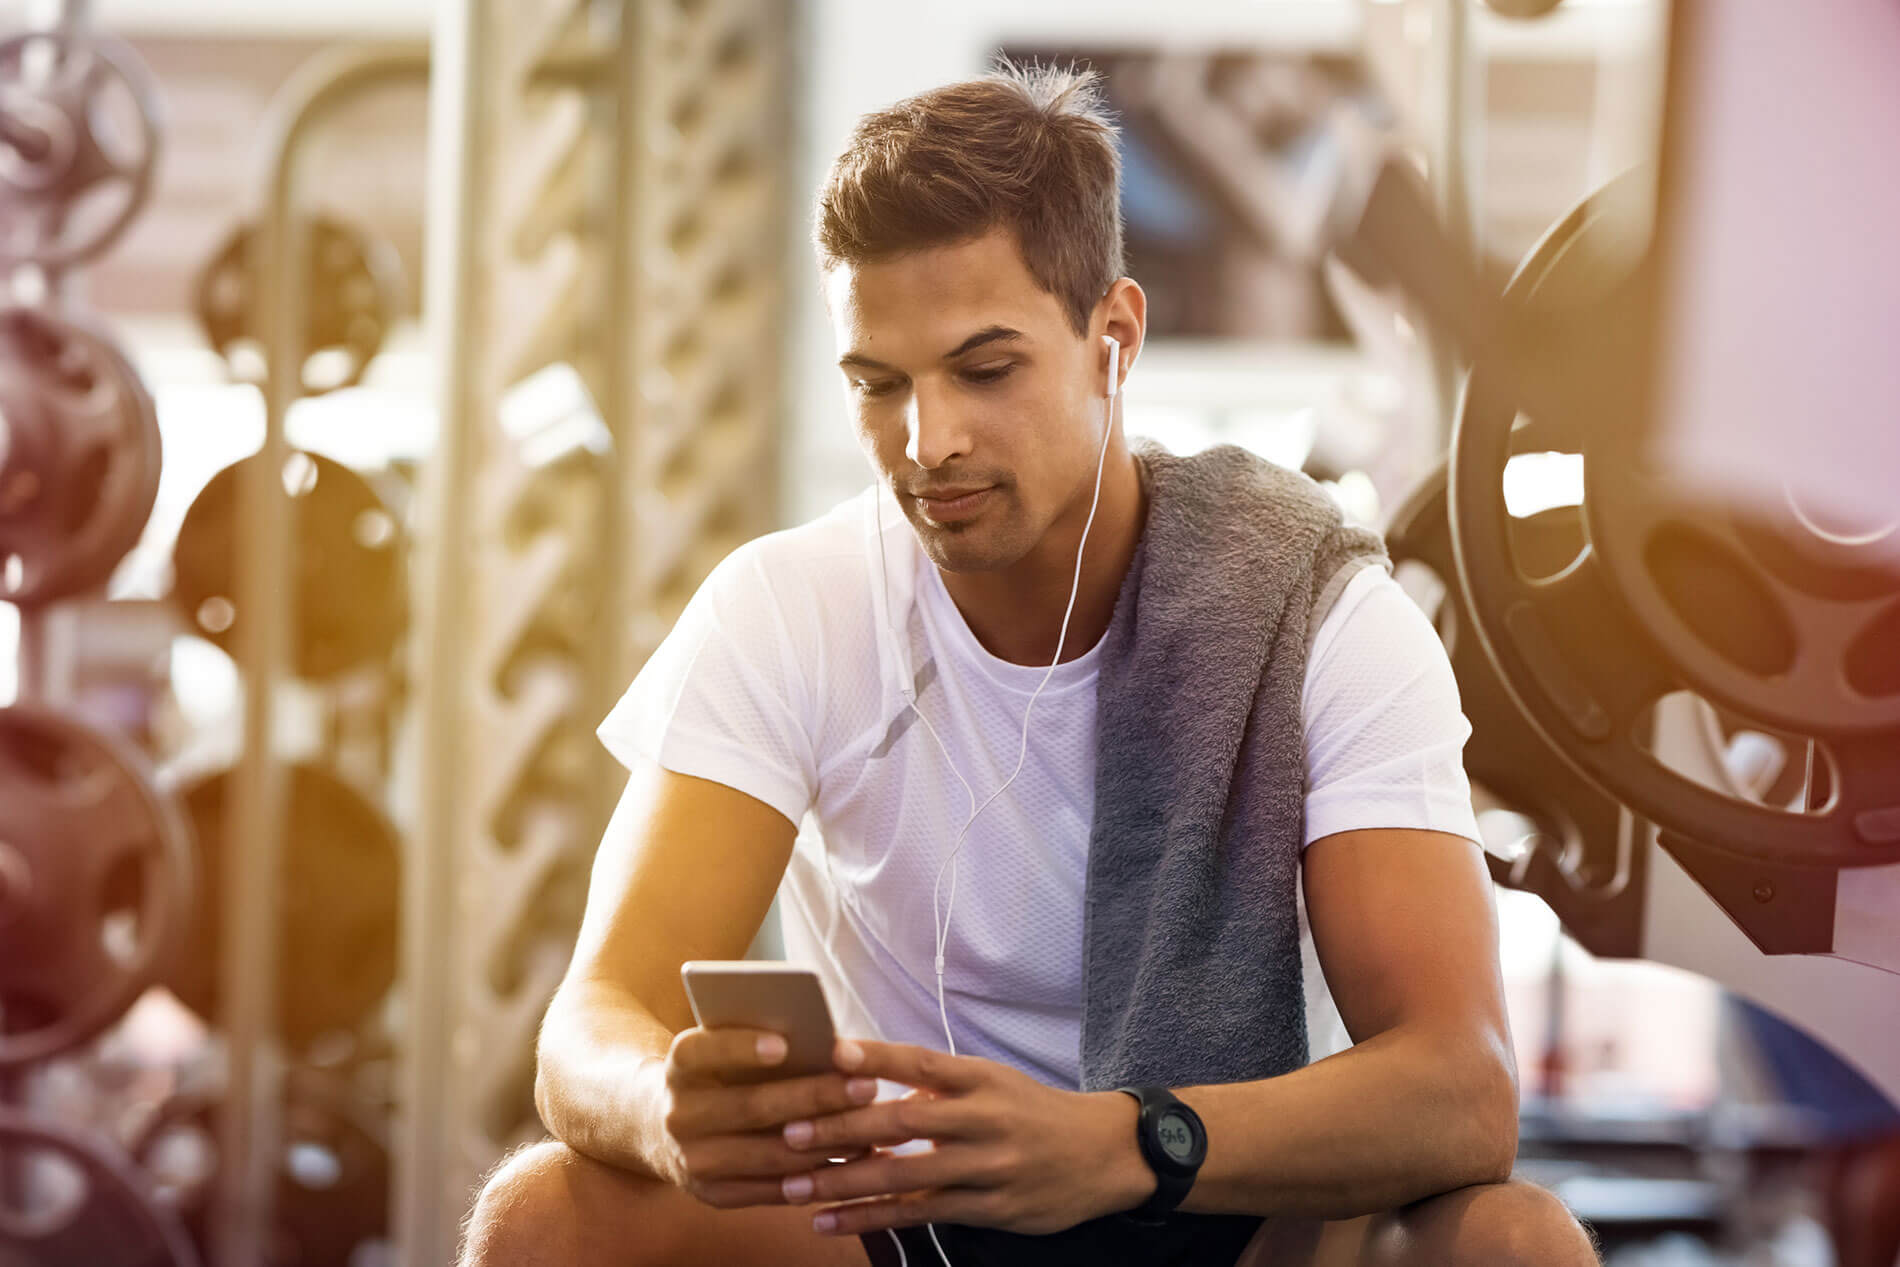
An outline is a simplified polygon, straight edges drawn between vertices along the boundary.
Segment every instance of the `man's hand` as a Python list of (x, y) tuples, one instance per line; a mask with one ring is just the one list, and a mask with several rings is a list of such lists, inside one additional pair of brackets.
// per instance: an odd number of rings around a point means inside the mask
[(856, 1157), (856, 1149), (837, 1148), (817, 1153), (788, 1146), (780, 1130), (786, 1123), (835, 1113), (872, 1102), (877, 1090), (874, 1077), (831, 1073), (741, 1085), (736, 1080), (757, 1077), (784, 1059), (788, 1048), (782, 1036), (753, 1028), (691, 1028), (675, 1034), (664, 1064), (663, 1124), (670, 1146), (666, 1178), (707, 1204), (721, 1208), (784, 1203), (780, 1177), (824, 1165), (827, 1157)]
[[(1141, 1203), (1156, 1185), (1136, 1145), (1134, 1100), (1118, 1092), (1080, 1093), (1054, 1089), (1004, 1065), (977, 1057), (958, 1057), (911, 1045), (849, 1040), (837, 1044), (839, 1069), (857, 1077), (882, 1077), (914, 1088), (903, 1098), (790, 1122), (783, 1129), (784, 1143), (812, 1159), (869, 1149), (862, 1159), (788, 1175), (782, 1185), (785, 1201), (837, 1203), (814, 1216), (816, 1231), (843, 1235), (941, 1221), (993, 1227), (1025, 1234), (1047, 1234)], [(933, 1141), (931, 1151), (895, 1156), (878, 1150), (916, 1139)]]

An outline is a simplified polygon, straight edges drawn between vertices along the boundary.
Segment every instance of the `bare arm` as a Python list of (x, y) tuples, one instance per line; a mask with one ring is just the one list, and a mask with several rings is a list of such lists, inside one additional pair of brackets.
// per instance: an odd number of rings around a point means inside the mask
[[(1306, 891), (1315, 944), (1356, 1047), (1278, 1078), (1175, 1089), (1201, 1115), (1208, 1131), (1208, 1157), (1181, 1208), (1188, 1211), (1342, 1219), (1391, 1209), (1456, 1188), (1508, 1178), (1516, 1147), (1515, 1067), (1506, 1025), (1489, 879), (1475, 844), (1450, 834), (1406, 829), (1340, 832), (1312, 844), (1306, 859)], [(908, 1045), (861, 1041), (839, 1046), (839, 1068), (929, 1090), (925, 1098), (908, 1097), (792, 1124), (785, 1131), (810, 1157), (928, 1137), (935, 1148), (907, 1157), (880, 1152), (829, 1170), (809, 1165), (783, 1189), (794, 1200), (824, 1203), (832, 1232), (850, 1234), (933, 1221), (969, 1222), (1037, 1235), (1141, 1204), (1156, 1186), (1136, 1142), (1134, 1101), (1118, 1092), (1076, 1092), (1054, 1088), (995, 1061)]]
[[(1457, 836), (1413, 829), (1341, 832), (1312, 843), (1305, 858), (1305, 891), (1315, 947), (1355, 1047), (1295, 1072), (1268, 1080), (1177, 1091), (1204, 1118), (1210, 1152), (1183, 1209), (1343, 1218), (1390, 1208), (1455, 1188), (1508, 1178), (1516, 1152), (1517, 1084), (1497, 956), (1497, 922), (1489, 880), (1477, 845)], [(1152, 1190), (1152, 1178), (1134, 1170), (1136, 1202)]]
[(662, 1121), (663, 1066), (675, 1034), (694, 1025), (678, 972), (684, 960), (742, 958), (767, 912), (792, 850), (797, 830), (781, 813), (732, 788), (647, 765), (635, 770), (604, 834), (593, 868), (584, 918), (572, 963), (549, 1007), (538, 1041), (535, 1102), (549, 1132), (582, 1153), (624, 1168), (671, 1179)]

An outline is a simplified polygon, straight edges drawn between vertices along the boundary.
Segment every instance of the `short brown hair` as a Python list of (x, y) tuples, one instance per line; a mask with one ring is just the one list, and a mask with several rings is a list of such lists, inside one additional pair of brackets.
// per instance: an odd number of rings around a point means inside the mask
[(968, 240), (1000, 226), (1012, 229), (1026, 267), (1038, 284), (1062, 303), (1077, 334), (1086, 335), (1093, 308), (1123, 271), (1123, 233), (1119, 197), (1120, 163), (1114, 124), (1100, 96), (1098, 74), (1069, 67), (1018, 67), (1005, 61), (983, 78), (946, 85), (863, 117), (834, 163), (818, 198), (814, 238), (822, 268), (879, 259), (905, 252)]

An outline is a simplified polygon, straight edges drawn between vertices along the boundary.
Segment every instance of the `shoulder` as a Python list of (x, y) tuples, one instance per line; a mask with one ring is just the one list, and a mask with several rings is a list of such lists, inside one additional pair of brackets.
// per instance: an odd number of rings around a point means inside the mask
[(795, 573), (824, 569), (847, 558), (863, 560), (868, 543), (865, 527), (865, 494), (861, 493), (841, 502), (819, 515), (802, 523), (761, 535), (740, 546), (726, 560), (742, 559), (749, 565), (790, 570)]
[(865, 566), (868, 545), (861, 494), (803, 523), (756, 537), (735, 548), (711, 570), (700, 590), (725, 606), (751, 610), (767, 604), (781, 612), (797, 607), (820, 607), (868, 589)]
[(1369, 563), (1354, 570), (1324, 614), (1310, 647), (1308, 675), (1325, 665), (1338, 662), (1389, 661), (1389, 667), (1402, 672), (1426, 664), (1448, 663), (1442, 641), (1432, 621), (1384, 566)]
[(1456, 680), (1437, 630), (1425, 612), (1384, 568), (1366, 567), (1354, 576), (1326, 617), (1307, 664), (1302, 703), (1307, 763), (1306, 842), (1340, 831), (1375, 828), (1420, 828), (1478, 839), (1461, 753), (1472, 729), (1463, 713)]
[(869, 506), (855, 497), (806, 522), (757, 537), (737, 547), (712, 569), (681, 613), (674, 632), (684, 645), (697, 649), (716, 646), (774, 680), (797, 684), (800, 695), (815, 705), (859, 665), (871, 662), (875, 639), (870, 562)]
[(1368, 709), (1384, 711), (1390, 718), (1415, 713), (1421, 726), (1458, 728), (1462, 723), (1458, 688), (1443, 641), (1431, 619), (1383, 566), (1365, 566), (1346, 583), (1314, 634), (1305, 669), (1301, 706), (1312, 741), (1319, 731), (1360, 726)]

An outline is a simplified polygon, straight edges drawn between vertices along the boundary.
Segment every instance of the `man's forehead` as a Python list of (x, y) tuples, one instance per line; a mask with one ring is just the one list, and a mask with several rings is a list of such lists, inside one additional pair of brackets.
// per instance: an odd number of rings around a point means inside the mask
[(1005, 325), (1031, 338), (1046, 327), (1064, 320), (1060, 305), (1033, 280), (1008, 234), (992, 234), (981, 238), (858, 263), (841, 263), (827, 272), (824, 281), (829, 310), (841, 350), (870, 351), (869, 344), (895, 345), (917, 343), (939, 355), (979, 329)]

